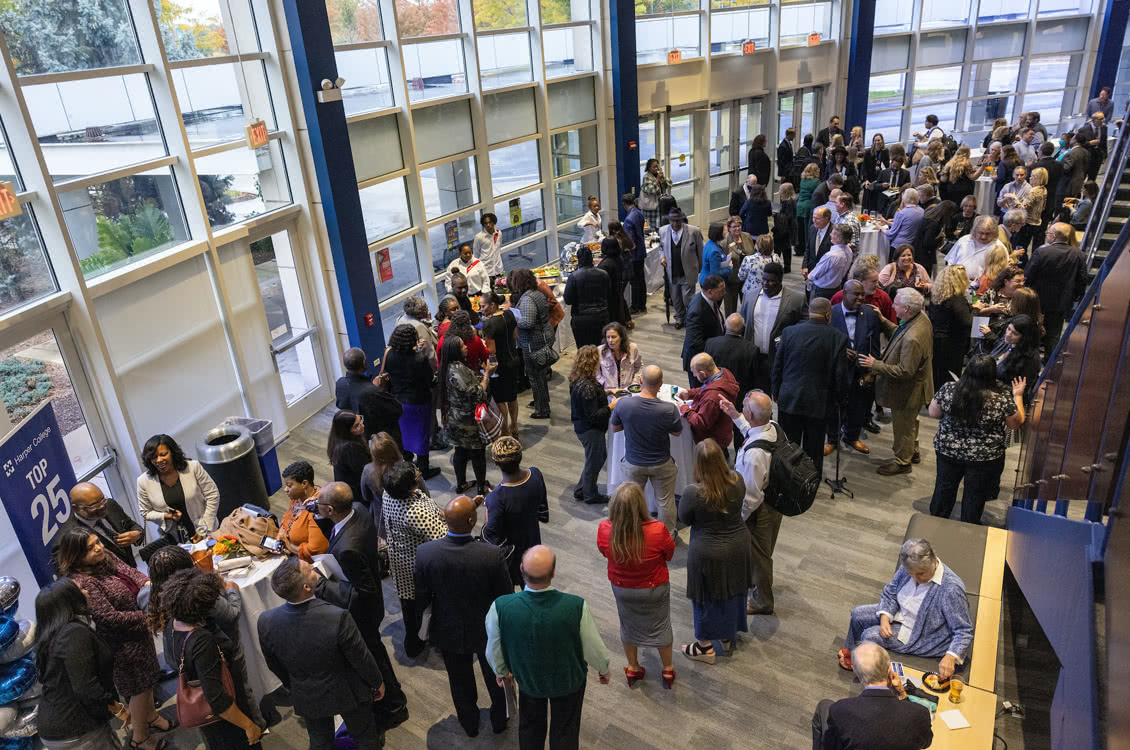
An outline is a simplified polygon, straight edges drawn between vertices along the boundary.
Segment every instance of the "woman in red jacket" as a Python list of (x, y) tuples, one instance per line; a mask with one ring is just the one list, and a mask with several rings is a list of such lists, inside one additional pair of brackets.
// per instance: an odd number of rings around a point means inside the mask
[(609, 518), (599, 524), (597, 543), (602, 554), (608, 559), (607, 570), (616, 602), (621, 625), (620, 636), (629, 665), (624, 669), (629, 686), (646, 675), (638, 660), (638, 649), (642, 647), (657, 647), (663, 666), (662, 677), (665, 688), (670, 688), (675, 679), (672, 658), (673, 636), (670, 617), (669, 575), (667, 565), (674, 552), (674, 541), (662, 522), (650, 517), (642, 488), (628, 481), (617, 488), (609, 505)]

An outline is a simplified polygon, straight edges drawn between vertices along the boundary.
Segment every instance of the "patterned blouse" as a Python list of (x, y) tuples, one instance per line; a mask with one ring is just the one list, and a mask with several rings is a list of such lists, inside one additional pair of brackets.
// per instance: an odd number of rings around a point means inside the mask
[(465, 364), (459, 362), (453, 364), (448, 370), (446, 428), (447, 436), (456, 446), (475, 449), (483, 448), (484, 444), (479, 434), (474, 412), (478, 405), (487, 401), (487, 395), (481, 386), (481, 378), (471, 371)]
[(944, 384), (936, 393), (934, 398), (943, 413), (934, 441), (935, 451), (951, 459), (962, 462), (982, 462), (996, 460), (1004, 456), (1007, 445), (1007, 429), (1004, 420), (1017, 412), (1016, 404), (1010, 393), (1002, 389), (986, 393), (983, 407), (977, 421), (972, 423), (951, 417), (949, 413), (957, 383), (952, 381)]
[(448, 531), (442, 512), (434, 502), (418, 488), (405, 500), (394, 499), (385, 491), (382, 503), (386, 537), (389, 545), (389, 563), (399, 599), (410, 600), (415, 598), (414, 568), (417, 547), (426, 542), (443, 538)]
[(759, 253), (755, 253), (744, 258), (738, 270), (738, 279), (743, 282), (742, 291), (743, 297), (747, 297), (751, 294), (755, 297), (760, 294), (764, 279), (764, 266), (771, 262), (783, 264), (783, 259), (779, 253), (774, 252), (770, 258)]

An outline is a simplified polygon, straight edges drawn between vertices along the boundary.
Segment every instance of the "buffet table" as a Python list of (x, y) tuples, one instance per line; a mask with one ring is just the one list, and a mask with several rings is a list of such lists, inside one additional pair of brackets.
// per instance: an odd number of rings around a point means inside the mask
[[(679, 435), (669, 435), (671, 455), (678, 469), (675, 487), (676, 496), (681, 495), (687, 486), (693, 482), (694, 441), (689, 423), (682, 417), (683, 429)], [(622, 462), (624, 457), (626, 437), (624, 431), (612, 432), (610, 426), (608, 436), (607, 490), (610, 495), (620, 484), (628, 480)], [(663, 400), (672, 403), (682, 403), (674, 398), (671, 384), (664, 384), (658, 396)], [(650, 511), (657, 512), (658, 506), (650, 482), (644, 491)], [(639, 396), (626, 396), (623, 398), (631, 398)]]

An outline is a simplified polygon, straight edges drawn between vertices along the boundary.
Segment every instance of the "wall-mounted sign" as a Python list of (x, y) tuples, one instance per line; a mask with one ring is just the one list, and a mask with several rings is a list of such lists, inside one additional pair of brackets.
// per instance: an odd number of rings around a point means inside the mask
[(267, 145), (269, 139), (267, 127), (265, 122), (261, 119), (246, 125), (246, 139), (249, 148), (254, 149)]
[(458, 219), (453, 219), (444, 223), (444, 227), (446, 240), (446, 247), (449, 249), (454, 248), (458, 243)]
[(519, 198), (513, 198), (508, 202), (510, 213), (510, 222), (512, 226), (516, 226), (522, 223), (522, 212)]
[(0, 182), (0, 220), (5, 220), (22, 214), (22, 205), (17, 197), (17, 189), (12, 181)]
[(815, 32), (808, 35), (808, 39), (807, 42), (808, 46), (814, 46), (819, 45), (821, 41), (821, 37), (819, 33)]
[(756, 50), (756, 46), (755, 42), (751, 40), (743, 43), (742, 53), (745, 55), (753, 54)]
[(667, 56), (667, 60), (668, 64), (679, 64), (681, 61), (681, 50), (675, 49), (668, 52)]
[(378, 270), (380, 283), (384, 283), (393, 279), (393, 272), (390, 257), (390, 252), (388, 248), (384, 248), (377, 252), (378, 260)]

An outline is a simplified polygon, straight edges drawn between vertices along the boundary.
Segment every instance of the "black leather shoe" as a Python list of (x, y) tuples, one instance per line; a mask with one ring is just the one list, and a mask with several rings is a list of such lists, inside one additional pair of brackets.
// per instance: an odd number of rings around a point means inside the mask
[(595, 498), (583, 500), (585, 504), (590, 504), (595, 505), (608, 503), (610, 498), (606, 495), (602, 495), (598, 494)]
[(573, 492), (574, 499), (579, 500), (583, 500), (583, 489), (581, 484), (577, 484)]
[(546, 411), (547, 412), (535, 412), (529, 416), (533, 419), (549, 419), (551, 416), (550, 412)]
[(911, 459), (911, 464), (921, 464), (921, 457), (919, 451), (915, 451)]
[(506, 731), (507, 727), (507, 723), (505, 720), (500, 724), (492, 724), (492, 729), (495, 734), (500, 734)]
[(873, 434), (879, 434), (881, 430), (880, 426), (872, 419), (867, 422), (864, 427), (867, 431)]
[(422, 475), (425, 480), (433, 478), (437, 476), (441, 473), (441, 469), (438, 467), (431, 467), (423, 471), (422, 470)]

